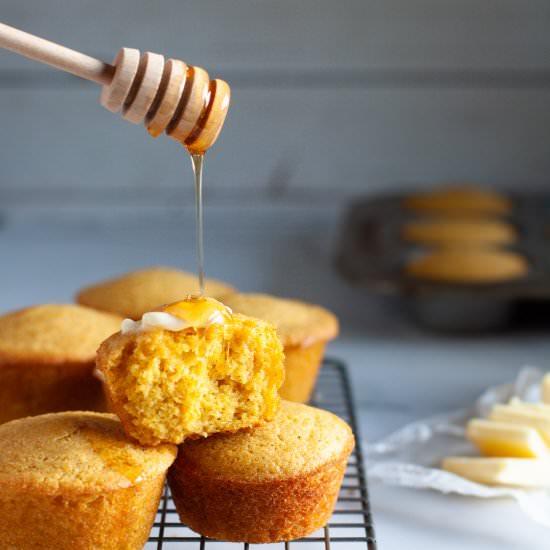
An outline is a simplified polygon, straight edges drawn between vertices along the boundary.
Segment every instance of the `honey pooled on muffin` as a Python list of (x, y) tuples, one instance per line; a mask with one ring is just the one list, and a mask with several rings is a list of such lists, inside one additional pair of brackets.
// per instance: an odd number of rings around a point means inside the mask
[(146, 448), (129, 441), (123, 432), (120, 422), (114, 415), (88, 412), (64, 412), (15, 420), (0, 427), (0, 549), (34, 550), (38, 548), (62, 550), (139, 550), (146, 543), (160, 500), (167, 470), (174, 460), (177, 450), (172, 444)]
[(150, 445), (166, 442), (179, 444), (188, 438), (204, 437), (217, 432), (230, 432), (261, 424), (272, 419), (277, 411), (280, 399), (278, 393), (284, 377), (283, 348), (274, 327), (267, 322), (237, 314), (216, 300), (202, 297), (190, 297), (185, 300), (168, 305), (143, 315), (141, 321), (125, 320), (123, 330), (106, 340), (98, 350), (96, 365), (103, 376), (110, 404), (121, 420), (128, 435), (143, 444)]

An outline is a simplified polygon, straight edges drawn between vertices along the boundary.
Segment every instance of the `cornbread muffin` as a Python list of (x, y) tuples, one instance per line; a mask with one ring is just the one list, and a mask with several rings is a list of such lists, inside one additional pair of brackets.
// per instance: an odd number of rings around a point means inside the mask
[(266, 543), (290, 540), (308, 535), (325, 525), (333, 511), (349, 456), (354, 446), (354, 438), (350, 428), (345, 422), (328, 412), (301, 404), (284, 401), (273, 421), (257, 428), (233, 434), (218, 434), (203, 440), (186, 442), (181, 447), (177, 459), (169, 473), (169, 482), (180, 519), (198, 533), (212, 538), (253, 543)]
[(513, 207), (512, 202), (508, 197), (498, 192), (472, 186), (465, 185), (461, 186), (449, 187), (406, 197), (403, 201), (404, 209), (425, 213), (435, 213), (448, 216), (462, 215), (478, 216), (488, 214), (502, 215), (510, 213)]
[(517, 241), (517, 232), (513, 225), (499, 220), (479, 219), (472, 219), (466, 220), (429, 218), (421, 220), (415, 220), (408, 222), (402, 227), (401, 236), (404, 241), (421, 244), (436, 245), (469, 245), (473, 246), (490, 244), (509, 245)]
[(222, 431), (233, 431), (261, 424), (272, 419), (279, 405), (278, 391), (284, 378), (283, 349), (273, 326), (263, 321), (232, 313), (221, 303), (209, 298), (190, 298), (165, 307), (158, 312), (147, 314), (125, 333), (115, 334), (102, 344), (97, 354), (97, 367), (104, 377), (109, 401), (120, 418), (127, 433), (142, 444), (156, 445), (160, 442), (180, 443), (189, 437), (200, 437)]
[(92, 376), (96, 349), (103, 340), (118, 330), (122, 319), (115, 315), (102, 313), (77, 305), (55, 305), (51, 304), (27, 308), (0, 316), (0, 423), (20, 417), (67, 410), (105, 410), (105, 404), (100, 382)]
[(447, 283), (480, 284), (495, 283), (517, 279), (525, 275), (529, 269), (525, 258), (514, 252), (492, 249), (476, 249), (442, 248), (409, 263), (405, 268), (408, 275), (418, 278)]
[(279, 298), (263, 294), (233, 294), (223, 298), (224, 303), (236, 312), (266, 320), (276, 326), (285, 350), (285, 380), (280, 392), (283, 399), (299, 402), (308, 402), (313, 390), (327, 342), (338, 335), (338, 322), (335, 316), (324, 308), (294, 300)]
[[(172, 303), (199, 292), (197, 275), (167, 267), (152, 267), (143, 270), (131, 272), (80, 290), (75, 298), (78, 303), (100, 310), (114, 313), (137, 320), (145, 313), (165, 304)], [(232, 287), (222, 282), (211, 279), (205, 279), (205, 294), (215, 298), (228, 294), (234, 291)]]
[(147, 449), (128, 441), (117, 418), (113, 415), (88, 412), (65, 412), (21, 419), (0, 425), (0, 547), (4, 549), (33, 550), (40, 548), (62, 550), (138, 550), (144, 546), (153, 523), (161, 495), (166, 472), (176, 456), (176, 447), (168, 444)]

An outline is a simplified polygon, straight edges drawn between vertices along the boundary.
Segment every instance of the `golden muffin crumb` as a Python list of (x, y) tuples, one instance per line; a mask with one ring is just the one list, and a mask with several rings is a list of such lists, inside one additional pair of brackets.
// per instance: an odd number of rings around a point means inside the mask
[(414, 195), (407, 196), (403, 202), (405, 209), (425, 213), (435, 213), (452, 216), (459, 214), (465, 215), (494, 214), (507, 214), (511, 212), (513, 207), (512, 202), (508, 197), (496, 191), (467, 185), (448, 187)]
[(410, 263), (405, 268), (407, 274), (417, 278), (439, 282), (471, 284), (496, 283), (522, 278), (528, 271), (528, 265), (525, 258), (516, 253), (502, 250), (486, 249), (475, 249), (445, 248), (437, 250)]
[(236, 314), (229, 314), (223, 305), (211, 299), (190, 298), (181, 302), (162, 309), (186, 321), (194, 316), (189, 310), (189, 303), (204, 304), (205, 299), (217, 312), (220, 306), (226, 311), (223, 322), (188, 327), (178, 331), (160, 329), (113, 335), (98, 350), (97, 366), (104, 376), (109, 399), (129, 435), (144, 444), (154, 445), (160, 442), (180, 443), (189, 437), (201, 437), (221, 431), (233, 431), (260, 424), (273, 418), (279, 404), (278, 390), (284, 378), (283, 349), (274, 327), (263, 321)]
[(403, 241), (422, 244), (461, 245), (480, 245), (493, 244), (508, 245), (517, 241), (517, 232), (512, 224), (496, 220), (487, 220), (476, 219), (465, 220), (439, 219), (431, 218), (427, 219), (410, 221), (403, 226), (401, 234)]
[(313, 390), (324, 353), (327, 342), (337, 336), (339, 327), (337, 318), (325, 308), (295, 300), (280, 298), (264, 294), (249, 294), (235, 293), (224, 298), (224, 302), (236, 312), (265, 320), (275, 325), (284, 346), (285, 358), (285, 380), (280, 391), (282, 399), (307, 403)]
[[(169, 267), (157, 266), (141, 270), (130, 272), (121, 276), (90, 286), (79, 291), (76, 297), (78, 303), (100, 310), (111, 312), (133, 319), (138, 319), (145, 313), (165, 304), (172, 303), (199, 291), (197, 275)], [(205, 293), (215, 298), (229, 294), (235, 290), (230, 285), (213, 279), (205, 279)]]
[(4, 361), (11, 363), (19, 361), (61, 362), (68, 361), (92, 361), (98, 346), (107, 337), (119, 330), (121, 320), (120, 316), (98, 312), (90, 308), (69, 304), (49, 304), (30, 307), (0, 316), (0, 367)]
[(24, 550), (38, 548), (54, 548), (62, 550), (114, 550), (122, 548), (139, 550), (145, 544), (155, 516), (162, 492), (166, 471), (174, 460), (177, 450), (174, 445), (163, 445), (152, 448), (141, 447), (127, 439), (119, 421), (114, 415), (85, 412), (65, 412), (15, 420), (0, 427), (0, 547)]
[(353, 435), (348, 425), (331, 413), (301, 404), (282, 401), (281, 406), (273, 421), (256, 428), (232, 434), (218, 434), (203, 440), (185, 442), (169, 474), (169, 480), (178, 513), (182, 521), (201, 534), (213, 538), (254, 543), (278, 542), (302, 537), (322, 527), (330, 518), (342, 480), (346, 464), (354, 445)]

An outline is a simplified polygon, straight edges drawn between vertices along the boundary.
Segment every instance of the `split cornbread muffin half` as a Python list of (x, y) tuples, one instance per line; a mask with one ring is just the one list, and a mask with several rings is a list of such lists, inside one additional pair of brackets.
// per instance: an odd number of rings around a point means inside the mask
[(291, 540), (305, 536), (324, 526), (331, 516), (343, 478), (348, 458), (354, 446), (354, 438), (350, 427), (342, 420), (329, 412), (301, 404), (283, 401), (273, 421), (256, 428), (232, 434), (218, 434), (202, 440), (187, 441), (180, 447), (176, 461), (170, 470), (168, 479), (181, 521), (199, 533), (211, 538), (252, 543), (268, 543)]
[(123, 330), (106, 340), (98, 350), (96, 365), (103, 376), (110, 404), (121, 420), (128, 435), (143, 444), (155, 445), (161, 442), (182, 443), (185, 439), (203, 437), (219, 432), (231, 432), (261, 424), (272, 419), (277, 411), (280, 400), (278, 391), (284, 379), (283, 349), (274, 326), (264, 321), (233, 313), (221, 303), (211, 298), (190, 297), (185, 300), (161, 308), (157, 311), (146, 313), (138, 323), (128, 319), (123, 324)]
[(93, 375), (96, 351), (101, 342), (119, 329), (122, 317), (71, 304), (47, 304), (30, 307), (0, 316), (0, 423), (22, 417), (67, 410), (105, 410), (106, 406), (100, 382)]
[(0, 548), (23, 550), (47, 549), (64, 550), (140, 550), (146, 543), (162, 493), (166, 472), (176, 456), (177, 448), (173, 445), (162, 445), (147, 448), (133, 443), (126, 437), (119, 421), (114, 415), (88, 412), (64, 412), (15, 420), (0, 426)]
[[(172, 268), (160, 266), (157, 266), (127, 273), (109, 280), (103, 281), (80, 290), (76, 297), (76, 301), (80, 304), (100, 310), (115, 313), (136, 320), (140, 319), (143, 314), (153, 310), (163, 304), (172, 303), (198, 291), (198, 277), (194, 274)], [(235, 290), (229, 285), (213, 279), (205, 279), (205, 291), (207, 295), (217, 298), (223, 295), (227, 295)]]
[(235, 293), (223, 298), (224, 303), (236, 312), (259, 318), (274, 324), (277, 328), (278, 334), (284, 346), (285, 358), (285, 380), (279, 394), (284, 399), (299, 402), (307, 402), (312, 394), (327, 343), (337, 336), (339, 328), (337, 317), (323, 307), (295, 300), (276, 297), (265, 294), (249, 293)]

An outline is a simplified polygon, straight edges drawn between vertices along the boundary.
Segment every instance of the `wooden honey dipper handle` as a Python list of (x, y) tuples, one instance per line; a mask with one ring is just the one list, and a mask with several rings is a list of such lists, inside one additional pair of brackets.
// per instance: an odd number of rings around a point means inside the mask
[(21, 55), (52, 66), (86, 79), (102, 84), (110, 83), (115, 70), (113, 66), (79, 52), (12, 27), (0, 22), (0, 46)]
[(121, 47), (112, 65), (66, 47), (0, 23), (0, 46), (24, 56), (98, 83), (102, 85), (101, 104), (112, 112), (122, 110), (123, 118), (134, 123), (144, 123), (151, 135), (157, 136), (164, 132), (182, 143), (193, 153), (204, 152), (216, 141), (226, 117), (230, 96), (229, 86), (222, 80), (210, 80), (206, 71), (198, 67), (190, 67), (181, 61), (173, 59), (165, 60), (162, 55), (149, 52), (141, 55), (139, 50)]

